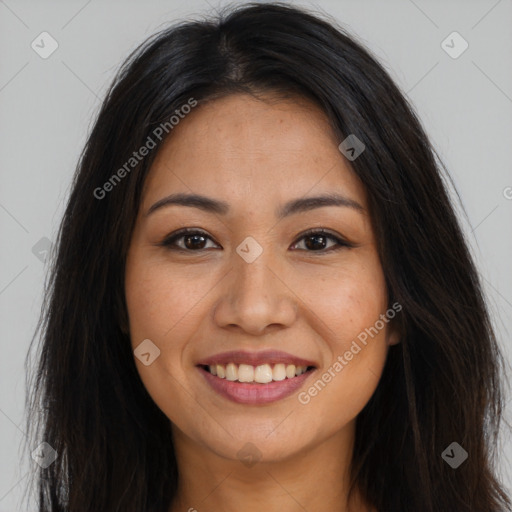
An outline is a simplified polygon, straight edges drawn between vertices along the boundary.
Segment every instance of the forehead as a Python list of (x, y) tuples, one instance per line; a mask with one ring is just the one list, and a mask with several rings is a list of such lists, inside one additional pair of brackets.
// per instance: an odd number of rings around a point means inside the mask
[(199, 105), (180, 121), (159, 150), (145, 183), (144, 205), (174, 191), (205, 193), (230, 200), (282, 202), (290, 197), (302, 196), (310, 193), (339, 191), (365, 205), (365, 192), (363, 186), (338, 148), (338, 141), (324, 113), (312, 103), (302, 98), (295, 100), (271, 99), (263, 101), (244, 94), (237, 94)]

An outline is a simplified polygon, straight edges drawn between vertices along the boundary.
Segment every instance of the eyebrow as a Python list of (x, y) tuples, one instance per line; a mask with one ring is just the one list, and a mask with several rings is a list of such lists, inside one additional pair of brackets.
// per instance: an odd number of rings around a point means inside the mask
[[(346, 207), (351, 208), (361, 213), (365, 212), (364, 207), (360, 205), (357, 201), (336, 193), (331, 193), (313, 197), (295, 199), (286, 203), (277, 210), (276, 217), (280, 219), (294, 214), (306, 212), (317, 208), (331, 206)], [(160, 209), (172, 205), (177, 205), (197, 208), (207, 212), (222, 215), (226, 215), (230, 209), (229, 203), (198, 194), (176, 193), (163, 198), (159, 200), (150, 207), (146, 213), (146, 217)]]

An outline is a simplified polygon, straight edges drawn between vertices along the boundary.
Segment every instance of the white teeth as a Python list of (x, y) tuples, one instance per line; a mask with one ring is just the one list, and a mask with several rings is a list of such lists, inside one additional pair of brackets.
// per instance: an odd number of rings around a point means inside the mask
[(286, 378), (286, 374), (285, 365), (283, 364), (276, 364), (273, 369), (272, 374), (272, 379), (275, 381), (281, 381), (285, 379)]
[(254, 381), (258, 383), (267, 383), (272, 381), (272, 369), (269, 364), (264, 364), (256, 367), (254, 374)]
[(238, 378), (238, 370), (235, 364), (234, 363), (230, 363), (226, 366), (226, 370), (225, 374), (226, 376), (226, 380), (233, 381), (237, 380)]
[(250, 365), (242, 364), (240, 364), (238, 370), (238, 378), (239, 382), (253, 382), (254, 380), (254, 367)]
[(296, 366), (292, 364), (286, 365), (282, 363), (275, 364), (273, 367), (268, 364), (263, 364), (256, 367), (246, 364), (239, 365), (232, 363), (225, 365), (215, 364), (217, 365), (209, 365), (208, 368), (211, 374), (230, 381), (236, 381), (250, 383), (258, 383), (262, 384), (269, 383), (273, 381), (281, 381), (299, 376), (306, 372), (307, 366)]
[(295, 365), (287, 365), (286, 368), (286, 377), (288, 378), (292, 378), (295, 376), (295, 372), (296, 368)]

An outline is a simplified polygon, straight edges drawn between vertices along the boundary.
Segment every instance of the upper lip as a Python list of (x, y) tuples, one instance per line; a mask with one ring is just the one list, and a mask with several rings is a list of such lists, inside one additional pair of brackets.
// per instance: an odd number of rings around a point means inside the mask
[(240, 364), (246, 364), (256, 366), (264, 364), (269, 364), (269, 365), (282, 363), (287, 364), (293, 364), (296, 366), (316, 366), (314, 362), (304, 359), (282, 351), (274, 350), (266, 350), (258, 352), (236, 351), (223, 352), (206, 358), (198, 362), (197, 365), (214, 365), (216, 364), (225, 365), (229, 363)]

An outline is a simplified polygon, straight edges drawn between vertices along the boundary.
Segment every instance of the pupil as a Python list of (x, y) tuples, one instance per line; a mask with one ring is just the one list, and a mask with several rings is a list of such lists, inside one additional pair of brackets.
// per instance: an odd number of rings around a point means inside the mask
[(311, 245), (315, 246), (315, 242), (314, 244), (309, 244), (308, 241), (313, 239), (317, 241), (320, 239), (322, 240), (321, 247), (316, 247), (319, 248), (325, 248), (323, 247), (325, 244), (325, 236), (323, 235), (310, 235), (306, 240), (306, 246), (311, 249), (312, 248), (316, 248), (311, 246)]
[[(195, 246), (193, 241), (190, 245), (188, 242), (193, 239), (196, 239), (195, 241), (197, 242), (197, 238), (198, 239), (202, 239), (203, 245), (204, 243), (204, 236), (200, 235), (189, 235), (185, 237), (185, 246), (190, 249), (190, 248), (195, 249), (193, 248), (198, 248), (197, 245), (196, 244)], [(199, 248), (203, 248), (201, 247), (203, 246), (199, 247)]]

